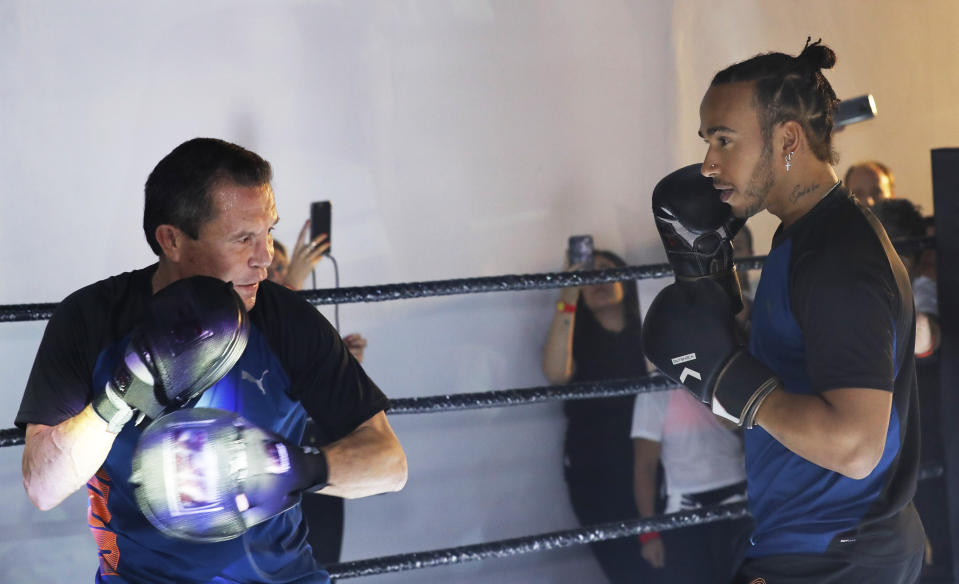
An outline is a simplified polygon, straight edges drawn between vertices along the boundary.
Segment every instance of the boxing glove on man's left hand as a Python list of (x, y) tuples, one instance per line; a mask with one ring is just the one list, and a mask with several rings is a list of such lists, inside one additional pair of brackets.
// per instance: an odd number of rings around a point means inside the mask
[(728, 294), (719, 283), (709, 278), (671, 284), (662, 290), (652, 302), (643, 323), (642, 338), (646, 355), (664, 374), (681, 383), (705, 404), (711, 405), (713, 412), (742, 426), (751, 428), (762, 401), (782, 383), (772, 371), (747, 351), (737, 340), (732, 303)]
[(222, 378), (236, 363), (245, 349), (249, 333), (248, 317), (242, 301), (233, 289), (232, 284), (211, 277), (196, 276), (176, 281), (156, 293), (150, 300), (146, 317), (131, 333), (121, 361), (103, 391), (93, 399), (93, 410), (108, 423), (109, 431), (118, 433), (131, 418), (137, 415), (154, 419), (163, 413), (180, 407)]

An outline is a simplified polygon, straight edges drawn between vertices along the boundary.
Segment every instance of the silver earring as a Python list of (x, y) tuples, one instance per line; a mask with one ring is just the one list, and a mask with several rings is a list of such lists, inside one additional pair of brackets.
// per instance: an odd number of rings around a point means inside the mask
[(790, 172), (789, 171), (791, 167), (791, 162), (794, 152), (789, 152), (785, 157), (785, 166), (786, 172)]

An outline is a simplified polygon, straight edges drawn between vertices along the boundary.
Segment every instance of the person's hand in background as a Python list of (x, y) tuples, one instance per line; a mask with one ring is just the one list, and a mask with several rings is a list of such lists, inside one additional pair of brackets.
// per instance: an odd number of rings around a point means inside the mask
[(352, 333), (342, 338), (344, 342), (357, 362), (363, 363), (364, 351), (367, 345), (367, 340), (360, 333)]
[(295, 290), (300, 290), (307, 277), (329, 248), (328, 234), (321, 234), (312, 240), (308, 240), (310, 224), (308, 219), (302, 228), (290, 258), (283, 283), (289, 288)]

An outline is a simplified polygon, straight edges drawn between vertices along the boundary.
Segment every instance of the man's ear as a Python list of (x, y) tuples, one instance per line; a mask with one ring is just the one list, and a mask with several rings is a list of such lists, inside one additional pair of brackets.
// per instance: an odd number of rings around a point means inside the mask
[(178, 228), (172, 225), (166, 224), (162, 224), (157, 227), (155, 231), (155, 237), (162, 251), (163, 256), (169, 260), (174, 262), (178, 262), (182, 253), (184, 241), (187, 235)]
[(781, 138), (782, 148), (781, 157), (791, 152), (794, 153), (800, 152), (806, 144), (805, 133), (801, 125), (796, 120), (789, 120), (780, 125), (781, 130), (780, 134)]

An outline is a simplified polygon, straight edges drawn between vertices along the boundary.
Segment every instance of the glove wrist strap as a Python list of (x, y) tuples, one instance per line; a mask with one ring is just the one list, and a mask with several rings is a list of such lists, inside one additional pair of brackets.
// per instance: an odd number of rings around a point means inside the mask
[(762, 363), (744, 350), (740, 350), (728, 361), (719, 374), (713, 394), (713, 412), (718, 415), (748, 429), (753, 427), (756, 415), (763, 402), (771, 392), (782, 385), (778, 377)]
[(93, 401), (92, 406), (97, 415), (108, 423), (107, 431), (116, 434), (120, 432), (127, 422), (133, 417), (134, 411), (117, 393), (109, 382), (105, 388), (103, 393), (99, 394)]
[(306, 485), (303, 490), (307, 492), (315, 492), (329, 485), (329, 470), (327, 457), (324, 450), (312, 447), (303, 447), (303, 456), (300, 462), (302, 466), (302, 475)]

